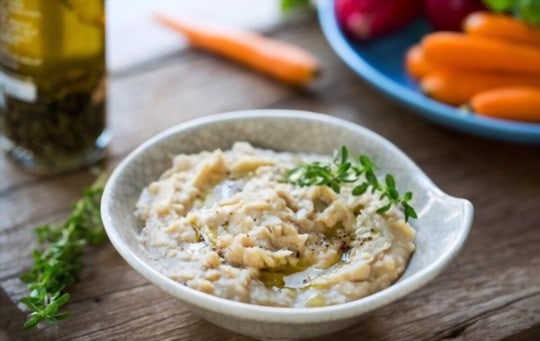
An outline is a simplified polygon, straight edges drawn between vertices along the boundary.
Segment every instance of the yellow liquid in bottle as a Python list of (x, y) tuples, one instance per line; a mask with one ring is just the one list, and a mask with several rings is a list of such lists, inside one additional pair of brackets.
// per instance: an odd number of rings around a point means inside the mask
[(49, 173), (75, 168), (93, 162), (102, 157), (105, 140), (105, 41), (104, 0), (0, 0), (0, 98), (0, 126), (4, 146), (19, 163), (31, 171)]

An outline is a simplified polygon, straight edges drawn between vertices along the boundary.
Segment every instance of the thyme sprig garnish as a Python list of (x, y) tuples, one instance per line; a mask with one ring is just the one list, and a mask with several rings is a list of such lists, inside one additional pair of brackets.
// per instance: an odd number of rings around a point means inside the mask
[(373, 161), (366, 155), (360, 155), (356, 158), (349, 157), (349, 151), (344, 145), (331, 163), (312, 162), (307, 164), (303, 164), (286, 172), (284, 176), (284, 180), (289, 183), (303, 187), (317, 185), (324, 185), (333, 189), (336, 193), (340, 193), (343, 183), (356, 183), (352, 190), (353, 195), (358, 196), (370, 191), (373, 193), (378, 192), (380, 199), (385, 199), (386, 204), (376, 210), (381, 214), (388, 211), (393, 205), (400, 206), (403, 210), (406, 222), (411, 218), (417, 218), (417, 214), (410, 202), (413, 196), (412, 192), (407, 192), (402, 196), (398, 193), (394, 177), (390, 174), (386, 174), (383, 183), (379, 180), (376, 174), (377, 168)]
[(43, 251), (37, 250), (33, 251), (34, 264), (28, 272), (21, 275), (20, 279), (28, 285), (29, 295), (21, 298), (21, 302), (29, 308), (30, 313), (23, 327), (28, 330), (42, 321), (56, 322), (67, 318), (70, 313), (58, 311), (69, 301), (70, 296), (65, 290), (71, 285), (78, 281), (78, 273), (82, 265), (81, 258), (84, 246), (88, 244), (97, 244), (107, 240), (102, 224), (100, 214), (100, 202), (103, 189), (103, 181), (97, 181), (95, 184), (85, 189), (82, 198), (73, 205), (70, 216), (62, 224), (56, 225), (47, 224), (34, 229), (39, 244), (47, 243), (47, 247)]

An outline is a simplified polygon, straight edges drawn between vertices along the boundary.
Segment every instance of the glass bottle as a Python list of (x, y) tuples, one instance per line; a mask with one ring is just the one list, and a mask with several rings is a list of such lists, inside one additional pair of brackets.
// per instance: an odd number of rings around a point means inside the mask
[(0, 144), (17, 163), (31, 172), (44, 174), (55, 173), (78, 168), (94, 163), (103, 157), (109, 138), (106, 128), (105, 8), (104, 0), (0, 0)]

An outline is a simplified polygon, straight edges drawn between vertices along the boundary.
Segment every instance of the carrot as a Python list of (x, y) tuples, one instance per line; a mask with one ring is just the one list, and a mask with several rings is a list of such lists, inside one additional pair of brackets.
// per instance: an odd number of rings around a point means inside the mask
[(536, 122), (540, 122), (540, 87), (512, 86), (514, 87), (507, 87), (497, 88), (478, 93), (470, 100), (470, 105), (474, 112), (479, 115), (512, 120)]
[(529, 45), (514, 43), (497, 39), (466, 35), (461, 33), (441, 32), (435, 32), (425, 36), (421, 44), (427, 59), (444, 67), (463, 69), (481, 72), (485, 71), (490, 72), (500, 72), (526, 74), (533, 76), (540, 76), (540, 49)]
[(425, 58), (423, 50), (420, 45), (412, 45), (408, 50), (406, 54), (405, 63), (406, 69), (409, 74), (414, 78), (418, 80), (427, 74), (437, 68)]
[(160, 23), (184, 35), (193, 46), (212, 52), (248, 66), (254, 69), (293, 85), (304, 85), (310, 82), (317, 75), (319, 64), (316, 58), (306, 51), (293, 45), (250, 32), (225, 28), (211, 27), (170, 18), (157, 13), (154, 18)]
[(451, 105), (461, 105), (467, 103), (476, 93), (496, 87), (525, 85), (526, 86), (536, 86), (540, 87), (540, 77), (534, 77), (522, 75), (512, 74), (482, 73), (476, 72), (466, 72), (458, 70), (452, 70), (448, 69), (442, 70), (438, 69), (429, 73), (421, 80), (420, 85), (423, 92), (429, 96), (435, 99)]
[(471, 14), (464, 19), (463, 28), (465, 32), (472, 35), (496, 38), (525, 43), (534, 44), (540, 46), (540, 27), (535, 27), (526, 24), (521, 21), (506, 15), (498, 14), (487, 12), (477, 12)]

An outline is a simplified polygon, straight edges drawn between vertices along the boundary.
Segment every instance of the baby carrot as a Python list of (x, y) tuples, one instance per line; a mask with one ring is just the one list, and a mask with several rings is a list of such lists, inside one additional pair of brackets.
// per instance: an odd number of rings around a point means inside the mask
[(496, 38), (505, 39), (518, 42), (534, 44), (540, 46), (540, 27), (535, 27), (528, 25), (517, 19), (511, 17), (507, 15), (497, 14), (489, 12), (475, 12), (466, 17), (463, 24), (463, 28), (466, 33), (473, 35)]
[(420, 81), (420, 87), (425, 94), (435, 99), (451, 105), (461, 105), (466, 103), (478, 92), (497, 87), (522, 85), (527, 86), (536, 86), (540, 87), (540, 77), (533, 77), (524, 75), (471, 72), (447, 69), (443, 70), (438, 69), (429, 73)]
[(425, 58), (423, 50), (420, 45), (412, 45), (408, 50), (406, 54), (405, 63), (406, 69), (409, 74), (416, 79), (419, 79), (435, 69), (435, 66), (431, 63)]
[(515, 86), (513, 87), (505, 87), (488, 90), (481, 92), (472, 97), (470, 104), (473, 111), (479, 115), (512, 120), (536, 122), (540, 122), (540, 87), (535, 87)]
[(293, 45), (250, 32), (225, 28), (211, 27), (170, 18), (157, 13), (154, 18), (160, 23), (184, 35), (193, 46), (221, 55), (293, 85), (304, 85), (310, 82), (316, 75), (319, 68), (319, 64), (316, 58), (306, 51)]
[(457, 33), (445, 32), (435, 32), (425, 36), (422, 41), (422, 45), (426, 58), (430, 61), (445, 67), (462, 69), (481, 72), (501, 72), (527, 74), (531, 76), (540, 76), (540, 49), (530, 45), (515, 43), (498, 39), (488, 38)]

